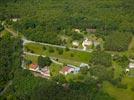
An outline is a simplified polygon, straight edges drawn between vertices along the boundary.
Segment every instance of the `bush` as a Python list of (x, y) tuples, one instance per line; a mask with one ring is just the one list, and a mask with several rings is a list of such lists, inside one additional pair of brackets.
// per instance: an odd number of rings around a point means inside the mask
[(72, 35), (72, 39), (75, 40), (82, 40), (84, 38), (82, 34), (74, 33)]
[(65, 51), (69, 51), (70, 50), (67, 46), (65, 49)]
[(44, 45), (43, 48), (43, 50), (46, 50), (47, 49)]
[(49, 52), (52, 53), (54, 52), (54, 49), (51, 47), (49, 47)]
[(94, 64), (95, 65), (99, 65), (97, 64), (103, 65), (107, 67), (110, 67), (112, 64), (112, 59), (110, 54), (103, 52), (102, 52), (96, 51), (98, 52), (93, 52), (91, 58), (90, 63)]
[(72, 53), (69, 55), (72, 57), (74, 57), (74, 54)]
[(58, 49), (58, 54), (61, 55), (63, 54), (63, 49)]
[(116, 78), (118, 79), (114, 79), (110, 81), (113, 85), (118, 86), (116, 85), (120, 84), (121, 80), (121, 78)]

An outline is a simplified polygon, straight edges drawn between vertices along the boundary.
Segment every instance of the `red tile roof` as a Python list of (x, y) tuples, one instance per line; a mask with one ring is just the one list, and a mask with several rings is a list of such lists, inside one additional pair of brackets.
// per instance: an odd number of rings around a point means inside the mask
[(30, 63), (29, 68), (35, 69), (39, 66), (36, 64), (31, 64)]
[(70, 67), (66, 66), (60, 71), (64, 73), (67, 72), (72, 68)]

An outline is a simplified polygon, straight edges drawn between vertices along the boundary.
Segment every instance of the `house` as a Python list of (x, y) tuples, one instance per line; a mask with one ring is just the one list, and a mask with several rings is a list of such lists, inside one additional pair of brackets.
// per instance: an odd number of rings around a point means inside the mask
[(45, 67), (43, 68), (42, 68), (40, 72), (43, 76), (48, 77), (52, 76), (50, 75), (50, 71), (49, 68)]
[(81, 70), (80, 69), (79, 67), (76, 67), (72, 65), (68, 65), (64, 67), (59, 73), (66, 75), (70, 73), (76, 74), (77, 73)]
[(77, 41), (73, 41), (72, 44), (72, 46), (77, 48), (79, 46), (79, 42)]
[(74, 72), (74, 68), (73, 68), (66, 66), (58, 73), (60, 73), (66, 75), (70, 73), (73, 73)]
[(129, 68), (134, 68), (134, 63), (129, 63)]
[(39, 66), (36, 64), (30, 64), (29, 66), (29, 70), (34, 71), (38, 71), (39, 70)]
[(87, 28), (86, 31), (88, 33), (95, 33), (96, 31), (96, 29), (92, 28)]
[(68, 64), (67, 66), (73, 68), (74, 68), (74, 72), (73, 73), (75, 74), (79, 72), (80, 70), (80, 68), (73, 65)]
[(88, 46), (92, 45), (92, 41), (90, 39), (89, 41), (87, 37), (83, 42), (82, 44), (86, 45), (84, 46)]

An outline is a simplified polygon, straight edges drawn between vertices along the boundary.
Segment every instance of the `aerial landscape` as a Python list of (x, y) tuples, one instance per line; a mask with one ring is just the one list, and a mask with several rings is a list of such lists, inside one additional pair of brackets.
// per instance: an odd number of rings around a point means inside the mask
[(134, 0), (0, 0), (0, 100), (134, 100)]

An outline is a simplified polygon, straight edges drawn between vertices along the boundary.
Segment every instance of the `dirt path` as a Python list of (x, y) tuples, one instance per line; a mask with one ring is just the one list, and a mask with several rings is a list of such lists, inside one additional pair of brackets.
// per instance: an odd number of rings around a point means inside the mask
[(3, 90), (0, 94), (0, 96), (4, 94), (9, 87), (11, 84), (12, 86), (12, 82), (14, 81), (10, 80)]

